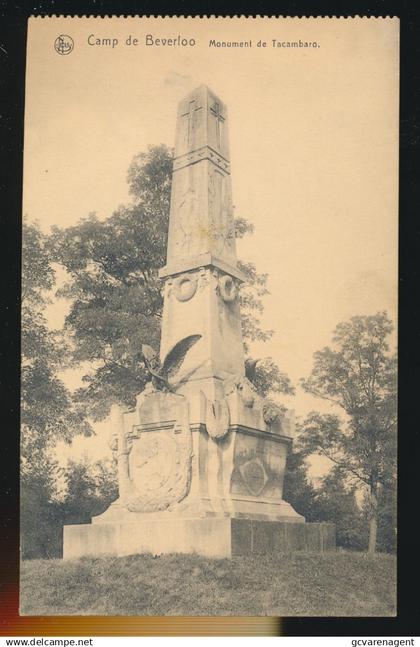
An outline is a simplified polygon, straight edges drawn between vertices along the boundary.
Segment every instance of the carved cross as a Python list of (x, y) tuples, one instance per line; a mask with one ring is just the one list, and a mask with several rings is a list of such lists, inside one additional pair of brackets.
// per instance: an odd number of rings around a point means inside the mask
[(210, 108), (211, 113), (216, 117), (216, 135), (217, 139), (218, 147), (221, 148), (221, 128), (220, 126), (225, 120), (220, 111), (220, 107), (219, 103), (216, 102), (212, 108)]
[(182, 114), (183, 117), (188, 117), (188, 144), (190, 144), (192, 139), (193, 122), (193, 118), (194, 112), (201, 110), (203, 108), (200, 106), (196, 106), (196, 101), (195, 99), (191, 101), (190, 100), (188, 107), (188, 111)]

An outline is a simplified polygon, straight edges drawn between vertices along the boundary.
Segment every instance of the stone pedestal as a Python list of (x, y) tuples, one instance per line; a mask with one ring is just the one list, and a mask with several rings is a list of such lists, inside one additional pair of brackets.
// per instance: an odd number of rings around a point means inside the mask
[(213, 558), (228, 558), (241, 555), (277, 553), (286, 553), (294, 551), (319, 552), (335, 550), (335, 531), (334, 524), (257, 521), (229, 518), (177, 518), (172, 515), (159, 518), (150, 518), (143, 514), (143, 520), (133, 523), (115, 522), (65, 526), (64, 533), (65, 558), (70, 559), (85, 556), (111, 555), (120, 556), (142, 553), (151, 553), (155, 555), (173, 553), (194, 553)]
[(93, 518), (91, 524), (66, 526), (64, 530), (64, 558), (74, 558), (86, 555), (125, 555), (146, 552), (157, 554), (174, 552), (193, 553), (215, 557), (229, 557), (233, 555), (269, 551), (307, 550), (316, 551), (331, 549), (334, 544), (333, 531), (323, 524), (308, 524), (282, 497), (285, 462), (291, 439), (292, 420), (285, 414), (271, 429), (263, 422), (259, 398), (245, 382), (225, 386), (228, 392), (217, 408), (202, 392), (186, 395), (147, 390), (139, 396), (136, 409), (114, 418), (118, 452), (120, 496), (105, 513)]

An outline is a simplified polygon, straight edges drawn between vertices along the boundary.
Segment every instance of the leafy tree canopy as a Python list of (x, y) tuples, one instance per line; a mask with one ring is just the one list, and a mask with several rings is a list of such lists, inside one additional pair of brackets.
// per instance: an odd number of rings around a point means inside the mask
[(21, 489), (20, 493), (22, 553), (25, 557), (42, 556), (47, 557), (56, 556), (55, 546), (61, 534), (59, 507), (56, 497), (56, 485), (62, 471), (51, 452), (58, 440), (70, 441), (75, 434), (91, 434), (91, 429), (85, 418), (84, 411), (73, 403), (71, 394), (57, 375), (65, 363), (67, 349), (60, 333), (49, 329), (44, 313), (55, 281), (55, 275), (52, 265), (51, 248), (47, 237), (43, 235), (37, 223), (28, 224), (25, 219), (23, 226), (22, 281), (22, 334), (21, 399)]
[(308, 475), (308, 467), (305, 458), (305, 454), (297, 449), (288, 452), (286, 464), (283, 491), (283, 496), (284, 500), (291, 504), (294, 509), (300, 514), (304, 516), (306, 521), (311, 522), (317, 521), (317, 491), (313, 486)]
[(371, 316), (356, 316), (336, 327), (333, 338), (334, 348), (327, 347), (315, 354), (313, 369), (308, 379), (302, 381), (303, 388), (310, 393), (338, 405), (345, 414), (345, 422), (337, 415), (312, 413), (306, 418), (300, 440), (303, 452), (324, 455), (354, 478), (369, 486), (371, 513), (370, 551), (375, 547), (378, 501), (378, 486), (392, 487), (396, 476), (397, 377), (396, 354), (390, 352), (388, 339), (393, 329), (392, 324), (384, 311)]
[(43, 313), (49, 298), (48, 294), (54, 285), (55, 275), (51, 263), (51, 251), (47, 237), (43, 235), (36, 223), (30, 225), (25, 221), (23, 225), (22, 310), (22, 359), (21, 382), (22, 461), (23, 475), (28, 470), (37, 470), (43, 473), (42, 465), (46, 459), (45, 451), (60, 439), (69, 440), (76, 434), (83, 433), (88, 435), (91, 431), (85, 420), (84, 411), (73, 404), (70, 393), (57, 375), (63, 364), (66, 351), (61, 335), (55, 331), (50, 331)]
[(392, 329), (392, 324), (385, 312), (370, 316), (359, 316), (337, 326), (333, 339), (335, 349), (327, 348), (315, 353), (313, 369), (308, 379), (301, 382), (306, 391), (340, 406), (347, 415), (345, 424), (337, 415), (330, 414), (324, 415), (313, 413), (308, 416), (301, 440), (308, 452), (325, 455), (365, 483), (370, 484), (373, 478), (385, 485), (395, 477), (396, 459), (397, 385), (397, 373), (396, 354), (390, 353), (388, 339)]
[(356, 496), (356, 487), (347, 485), (346, 473), (336, 465), (321, 481), (317, 492), (316, 507), (316, 516), (318, 521), (334, 523), (336, 527), (336, 537), (337, 545), (345, 549), (362, 550), (366, 547), (367, 534), (362, 513), (357, 503)]

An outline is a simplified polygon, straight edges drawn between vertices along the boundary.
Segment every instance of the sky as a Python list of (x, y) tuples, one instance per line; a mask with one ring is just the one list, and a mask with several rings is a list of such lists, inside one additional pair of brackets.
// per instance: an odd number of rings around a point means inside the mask
[[(125, 177), (133, 156), (153, 144), (174, 145), (177, 103), (198, 85), (208, 84), (228, 106), (233, 200), (236, 215), (246, 217), (255, 227), (254, 234), (239, 242), (238, 255), (269, 275), (269, 294), (264, 301), (263, 326), (276, 332), (269, 342), (252, 347), (253, 357), (272, 356), (295, 384), (311, 370), (313, 353), (331, 343), (331, 334), (338, 322), (386, 309), (395, 322), (397, 305), (398, 109), (398, 21), (394, 19), (327, 20), (296, 19), (254, 20), (128, 19), (32, 19), (29, 26), (25, 122), (24, 213), (48, 232), (52, 225), (71, 226), (93, 211), (102, 219), (130, 200)], [(105, 455), (108, 423), (101, 423), (94, 438), (76, 440), (68, 451), (69, 455)], [(158, 37), (183, 35), (196, 40), (195, 47), (145, 47), (146, 33)], [(297, 389), (296, 397), (285, 402), (302, 418), (312, 409), (325, 410), (326, 405)], [(66, 56), (57, 55), (52, 44), (59, 33), (72, 35), (75, 50)], [(272, 47), (272, 39), (317, 41), (317, 49)], [(252, 41), (252, 48), (209, 48), (209, 39)], [(50, 324), (60, 326), (66, 311), (66, 303), (56, 302), (47, 309)], [(110, 37), (119, 39), (116, 47), (89, 45), (89, 41)], [(77, 385), (80, 375), (75, 371), (64, 376), (70, 387)], [(137, 47), (123, 45), (130, 34), (140, 40)], [(323, 473), (324, 463), (314, 466), (314, 474)], [(268, 46), (257, 48), (258, 40), (265, 40)]]

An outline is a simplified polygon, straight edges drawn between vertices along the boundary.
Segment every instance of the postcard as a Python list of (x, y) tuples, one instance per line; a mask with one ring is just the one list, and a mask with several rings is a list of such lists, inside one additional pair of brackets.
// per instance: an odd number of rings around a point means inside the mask
[(27, 616), (240, 616), (268, 623), (285, 616), (396, 616), (397, 279), (399, 66), (399, 22), (397, 18), (56, 17), (29, 19), (26, 67), (22, 292), (21, 563), (20, 614)]

